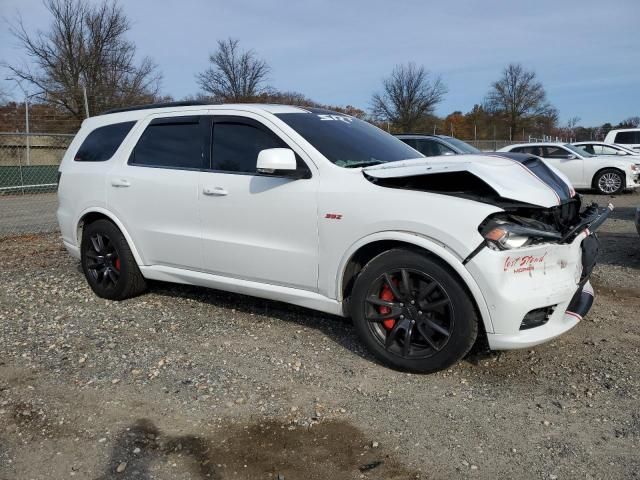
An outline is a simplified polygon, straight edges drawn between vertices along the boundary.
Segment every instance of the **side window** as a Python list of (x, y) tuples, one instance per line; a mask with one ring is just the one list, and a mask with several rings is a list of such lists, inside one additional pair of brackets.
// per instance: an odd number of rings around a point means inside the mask
[(141, 136), (130, 157), (129, 163), (133, 165), (182, 169), (202, 169), (208, 166), (209, 121), (199, 116), (161, 118), (152, 120)]
[(518, 151), (524, 153), (538, 156), (542, 156), (542, 151), (540, 147), (536, 146), (529, 146), (527, 147), (520, 147)]
[(569, 155), (568, 151), (562, 148), (558, 147), (549, 146), (544, 148), (543, 157), (548, 158), (566, 159)]
[(417, 142), (417, 140), (412, 138), (410, 139), (404, 138), (402, 139), (401, 139), (404, 143), (415, 149), (418, 149)]
[(436, 142), (429, 140), (424, 140), (422, 139), (417, 142), (418, 147), (417, 150), (427, 157), (440, 155)]
[(136, 122), (126, 122), (113, 124), (97, 128), (90, 133), (85, 139), (78, 150), (74, 158), (75, 161), (92, 162), (100, 162), (108, 160), (112, 157), (121, 144), (124, 139)]
[(640, 143), (640, 132), (629, 131), (625, 132), (619, 132), (616, 134), (614, 143), (625, 144), (633, 144)]
[[(235, 173), (244, 173), (255, 174), (258, 155), (261, 150), (273, 148), (290, 148), (287, 144), (265, 127), (258, 123), (249, 119), (228, 117), (214, 118), (212, 149), (212, 170), (217, 171)], [(298, 170), (308, 171), (306, 164), (296, 155)]]
[(598, 145), (584, 145), (579, 147), (591, 154), (601, 154), (602, 147)]
[(437, 153), (438, 151), (437, 155), (455, 155), (456, 153), (454, 150), (443, 144), (439, 142), (434, 142)]

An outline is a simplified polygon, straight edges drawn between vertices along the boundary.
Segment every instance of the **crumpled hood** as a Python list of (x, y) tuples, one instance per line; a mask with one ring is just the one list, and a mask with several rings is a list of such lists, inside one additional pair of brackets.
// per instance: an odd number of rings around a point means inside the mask
[(566, 177), (537, 157), (525, 154), (502, 153), (478, 155), (480, 154), (421, 158), (387, 163), (364, 168), (363, 172), (368, 176), (379, 179), (408, 177), (461, 172), (470, 172), (488, 185), (503, 198), (546, 208), (551, 208), (565, 202), (576, 194)]

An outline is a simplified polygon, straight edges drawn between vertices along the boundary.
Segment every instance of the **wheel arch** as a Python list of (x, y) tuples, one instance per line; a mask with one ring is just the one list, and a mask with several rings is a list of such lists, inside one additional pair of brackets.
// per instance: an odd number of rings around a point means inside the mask
[(478, 284), (462, 263), (461, 259), (449, 249), (433, 240), (422, 236), (404, 232), (382, 232), (362, 239), (355, 243), (344, 256), (338, 271), (337, 286), (336, 294), (342, 302), (345, 315), (348, 315), (348, 300), (359, 272), (366, 263), (382, 252), (395, 248), (406, 248), (427, 255), (438, 262), (456, 276), (463, 287), (468, 292), (481, 319), (485, 332), (492, 333), (493, 329), (489, 310)]
[(593, 175), (591, 185), (593, 189), (597, 189), (597, 180), (600, 174), (608, 170), (612, 170), (616, 171), (621, 174), (622, 178), (623, 190), (626, 189), (626, 176), (625, 172), (621, 168), (613, 166), (607, 166), (609, 167), (604, 167), (597, 170)]
[(133, 240), (127, 230), (122, 223), (113, 213), (106, 209), (99, 207), (92, 207), (83, 211), (80, 215), (76, 224), (76, 240), (78, 247), (81, 244), (82, 234), (84, 226), (101, 219), (105, 219), (112, 222), (122, 233), (124, 236), (138, 265), (144, 265), (143, 260), (134, 244)]

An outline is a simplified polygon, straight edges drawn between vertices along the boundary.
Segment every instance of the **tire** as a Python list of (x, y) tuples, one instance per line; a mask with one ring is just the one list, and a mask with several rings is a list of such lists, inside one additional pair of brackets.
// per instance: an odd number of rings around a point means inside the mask
[(129, 246), (121, 231), (111, 222), (107, 220), (98, 220), (84, 227), (81, 244), (81, 262), (83, 271), (88, 282), (95, 294), (102, 298), (113, 300), (122, 300), (136, 296), (145, 291), (146, 287), (146, 282), (140, 271)]
[[(399, 370), (426, 373), (442, 370), (454, 364), (467, 354), (475, 342), (478, 332), (478, 321), (473, 302), (459, 280), (436, 260), (407, 249), (393, 249), (376, 256), (362, 270), (356, 280), (350, 302), (352, 317), (358, 336), (376, 358), (386, 365)], [(407, 346), (407, 331), (409, 340)]]
[(594, 179), (594, 185), (600, 194), (609, 195), (615, 195), (623, 192), (625, 188), (625, 178), (624, 173), (616, 169), (604, 169), (598, 173)]

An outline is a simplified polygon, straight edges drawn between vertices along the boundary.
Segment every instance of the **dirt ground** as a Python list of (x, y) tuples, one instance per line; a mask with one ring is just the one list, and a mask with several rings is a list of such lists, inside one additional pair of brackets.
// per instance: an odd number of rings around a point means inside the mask
[(528, 478), (551, 479), (640, 478), (640, 333), (638, 327), (640, 300), (640, 240), (632, 224), (634, 206), (640, 205), (640, 194), (628, 194), (611, 199), (618, 208), (601, 233), (604, 251), (592, 281), (596, 290), (595, 306), (586, 319), (569, 333), (541, 347), (498, 354), (477, 352), (450, 370), (426, 376), (399, 373), (376, 363), (359, 344), (348, 321), (288, 305), (205, 289), (156, 283), (141, 297), (116, 304), (93, 296), (76, 263), (65, 253), (56, 234), (18, 237), (0, 240), (0, 479), (359, 479)]

